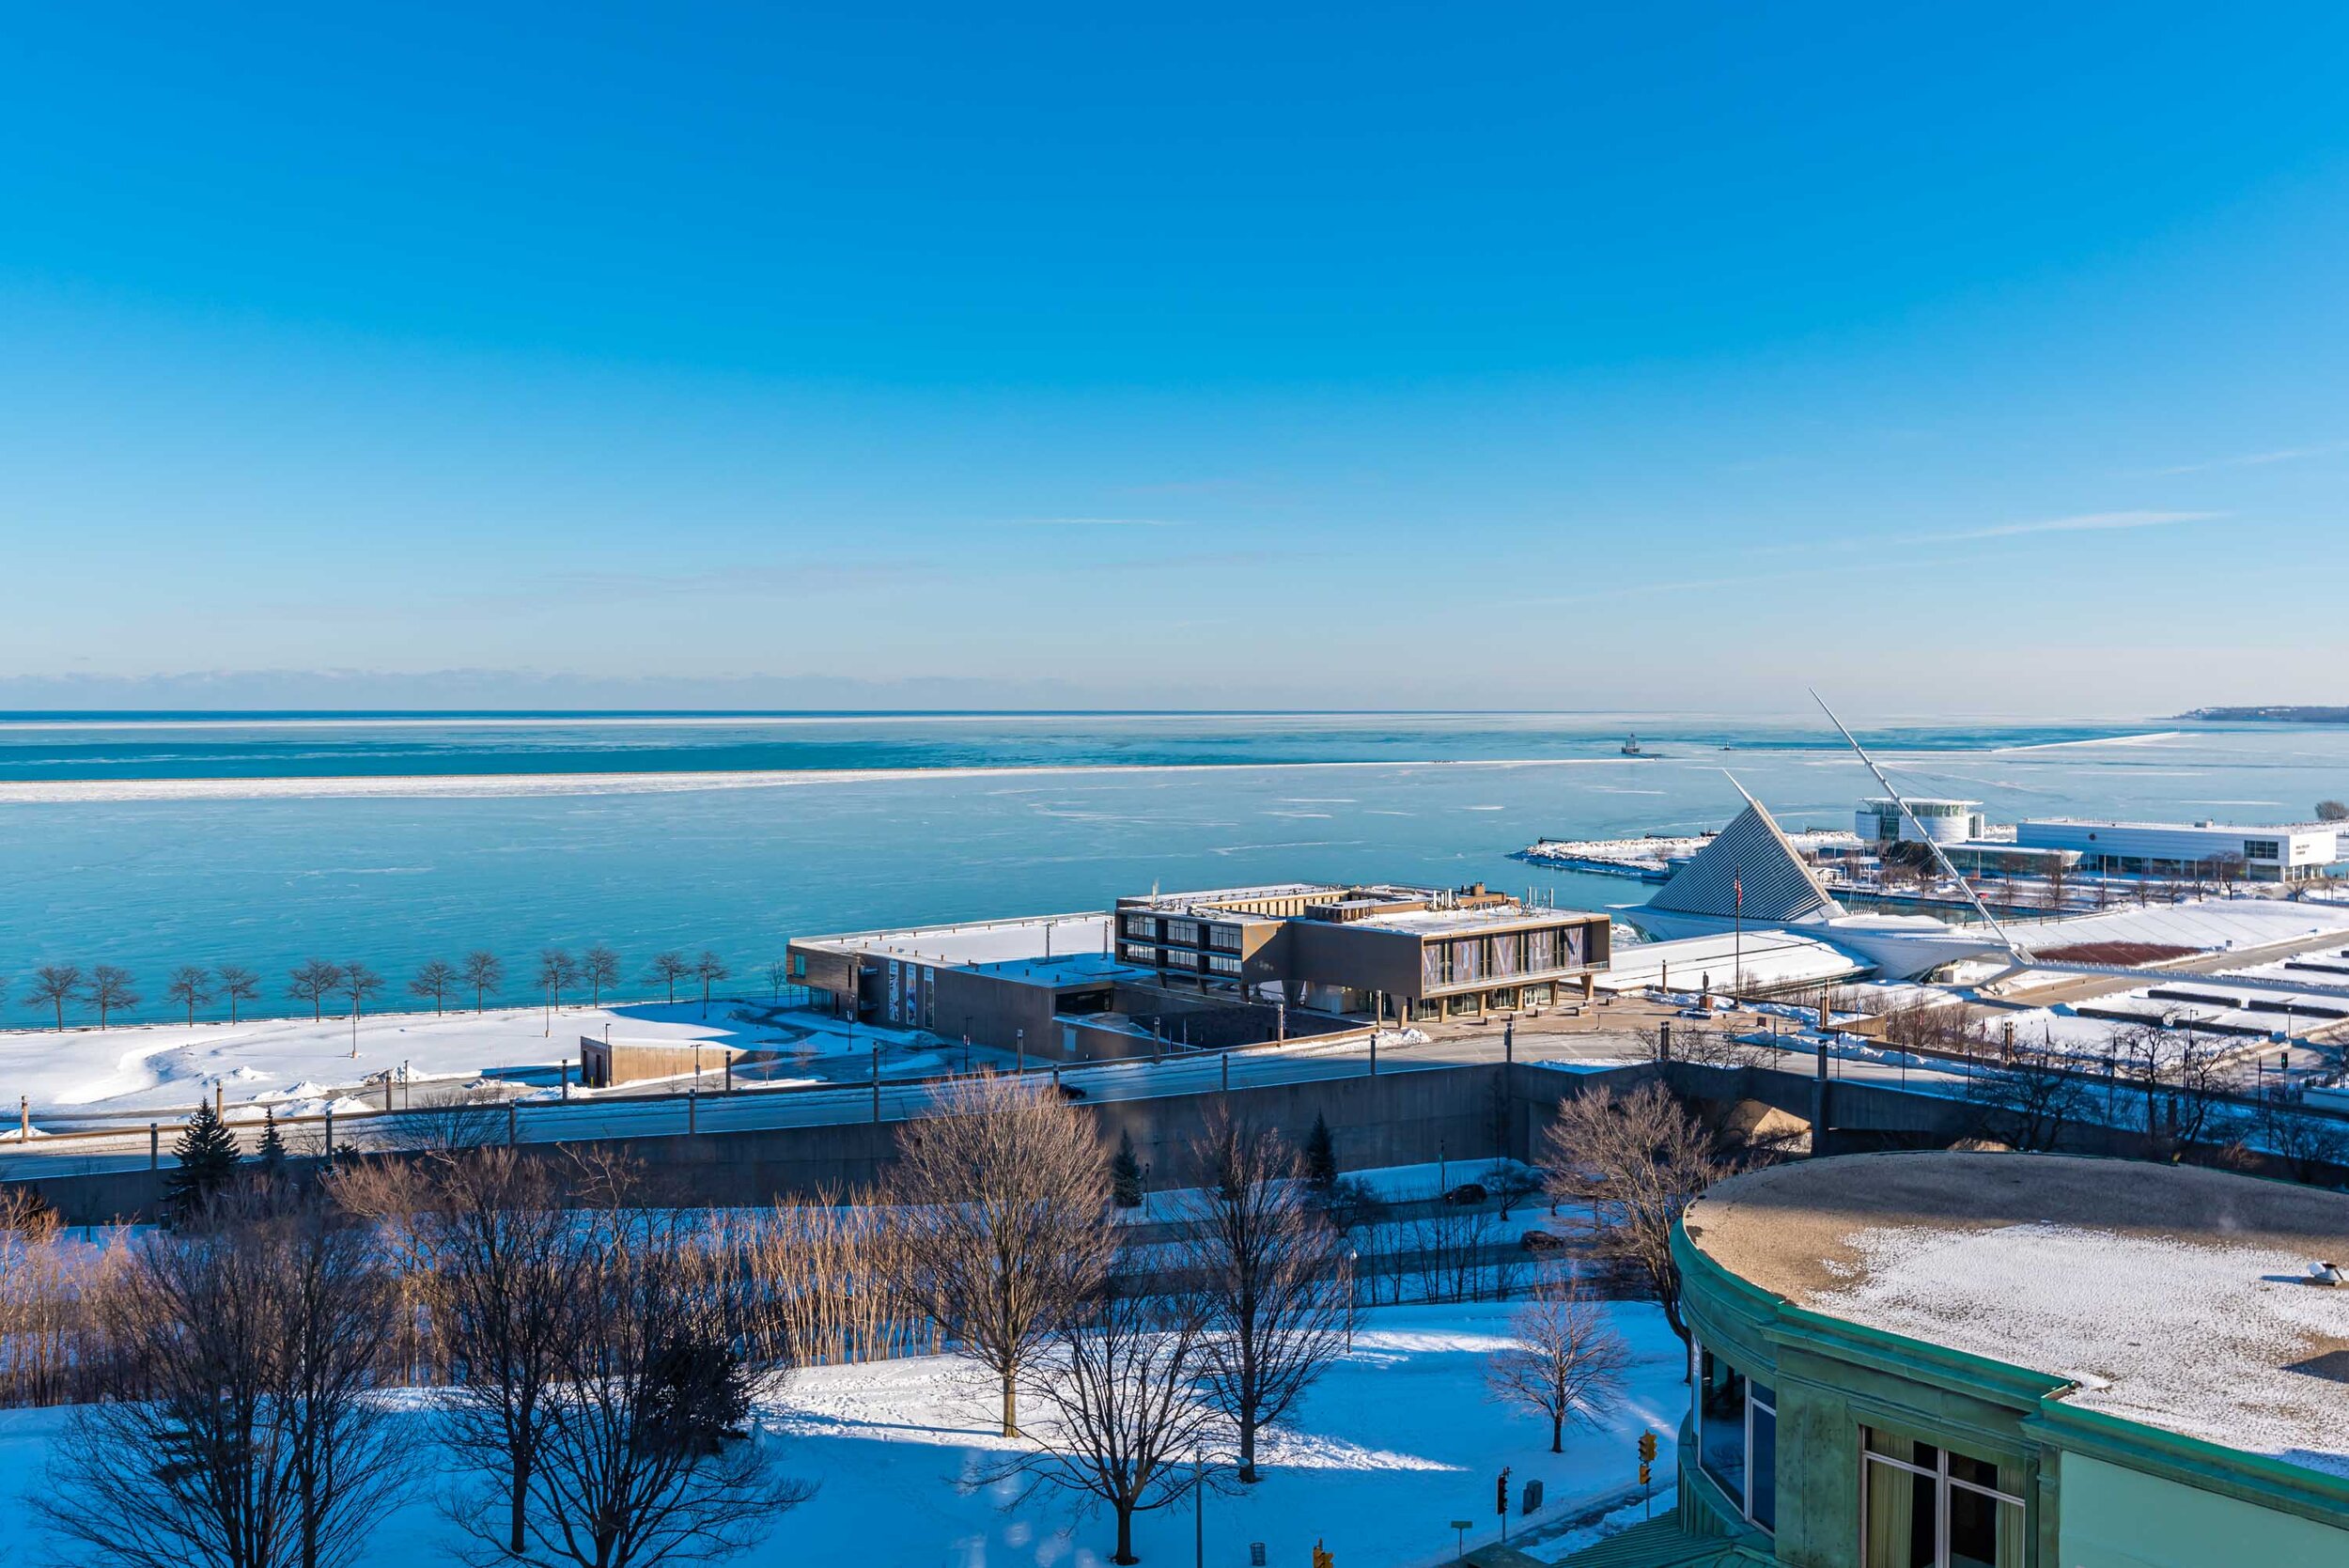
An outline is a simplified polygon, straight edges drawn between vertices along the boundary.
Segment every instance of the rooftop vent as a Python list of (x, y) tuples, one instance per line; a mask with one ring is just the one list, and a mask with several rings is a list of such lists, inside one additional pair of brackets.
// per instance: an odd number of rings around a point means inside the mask
[(2320, 1261), (2309, 1265), (2308, 1273), (2309, 1283), (2327, 1287), (2340, 1287), (2345, 1282), (2341, 1266), (2334, 1262)]

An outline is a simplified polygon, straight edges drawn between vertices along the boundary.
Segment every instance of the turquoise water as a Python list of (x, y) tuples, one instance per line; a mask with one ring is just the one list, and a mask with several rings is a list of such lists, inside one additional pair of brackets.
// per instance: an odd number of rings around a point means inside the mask
[[(1643, 897), (1638, 883), (1532, 867), (1510, 856), (1538, 837), (1631, 835), (1718, 826), (1737, 808), (1725, 767), (1792, 827), (1843, 825), (1873, 782), (1824, 730), (1665, 716), (1106, 716), (766, 719), (356, 722), (329, 716), (295, 722), (0, 722), (0, 973), (22, 977), (38, 962), (119, 963), (140, 978), (151, 1018), (172, 966), (241, 962), (272, 978), (304, 957), (364, 958), (399, 987), (419, 962), (491, 946), (520, 972), (541, 946), (611, 942), (635, 969), (660, 949), (714, 947), (742, 972), (777, 956), (790, 933), (1100, 907), (1119, 893), (1291, 878), (1385, 878), (1553, 889), (1560, 903), (1602, 906)], [(2063, 814), (2263, 820), (2305, 818), (2319, 797), (2349, 797), (2349, 728), (2205, 725), (2157, 737), (2152, 724), (1928, 726), (1878, 735), (1905, 789), (1983, 798), (1994, 818)], [(145, 779), (541, 774), (534, 793), (403, 793), (358, 799), (299, 791), (257, 799), (228, 784), (204, 799), (58, 800), (5, 783), (102, 780), (122, 795)], [(746, 769), (859, 769), (845, 781), (714, 788)], [(673, 770), (707, 775), (651, 792), (599, 774)], [(1040, 767), (1072, 771), (928, 778), (908, 768)], [(1628, 762), (1612, 754), (1630, 729), (1657, 758)], [(0, 1016), (27, 1024), (16, 986)]]
[[(1795, 750), (1842, 749), (1827, 727), (1751, 726), (1717, 720), (1610, 715), (1401, 714), (1397, 715), (450, 715), (406, 717), (293, 714), (228, 719), (168, 714), (132, 722), (106, 716), (0, 716), (0, 779), (29, 781), (706, 771), (877, 769), (1032, 766), (1231, 765), (1383, 760), (1549, 759), (1612, 755), (1628, 731), (1648, 724), (1647, 741), (1671, 751), (1761, 744)], [(2128, 734), (2126, 725), (1909, 727), (1869, 732), (1863, 739), (1909, 749), (1961, 750), (2024, 737), (2042, 743)]]

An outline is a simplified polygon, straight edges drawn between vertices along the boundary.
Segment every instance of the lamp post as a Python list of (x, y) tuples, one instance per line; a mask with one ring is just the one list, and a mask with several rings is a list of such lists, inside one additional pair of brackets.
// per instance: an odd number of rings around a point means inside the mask
[(1348, 1248), (1346, 1258), (1345, 1351), (1350, 1356), (1353, 1342), (1358, 1255), (1358, 1249)]

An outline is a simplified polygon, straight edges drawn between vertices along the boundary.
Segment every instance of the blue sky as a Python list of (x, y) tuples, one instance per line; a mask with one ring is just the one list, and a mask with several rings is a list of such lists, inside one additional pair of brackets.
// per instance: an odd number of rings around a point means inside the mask
[(2134, 713), (2217, 701), (2344, 701), (2349, 474), (2349, 13), (2335, 8), (1324, 8), (411, 7), (20, 8), (0, 102), (0, 706), (372, 703), (1796, 707), (1814, 681), (1879, 710)]

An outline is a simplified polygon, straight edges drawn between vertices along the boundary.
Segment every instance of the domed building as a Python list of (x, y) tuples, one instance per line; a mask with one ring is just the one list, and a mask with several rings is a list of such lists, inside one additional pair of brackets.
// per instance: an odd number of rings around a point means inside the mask
[(2199, 1169), (2013, 1154), (1892, 1153), (1792, 1162), (1723, 1181), (1689, 1208), (1674, 1239), (1695, 1344), (1693, 1405), (1680, 1436), (1678, 1512), (1568, 1560), (1574, 1565), (1783, 1564), (1790, 1568), (2329, 1568), (2349, 1564), (2349, 1295), (2325, 1268), (2349, 1256), (2349, 1195)]

